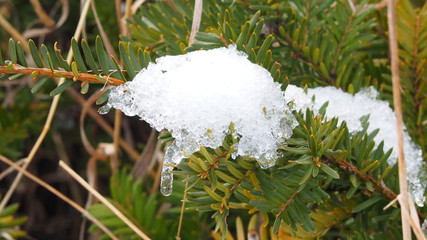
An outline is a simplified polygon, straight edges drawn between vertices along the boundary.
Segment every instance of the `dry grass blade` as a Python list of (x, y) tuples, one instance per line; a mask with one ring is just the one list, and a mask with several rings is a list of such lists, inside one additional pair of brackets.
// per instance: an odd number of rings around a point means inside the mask
[(111, 43), (103, 27), (100, 19), (99, 18), (98, 13), (96, 9), (95, 1), (92, 1), (91, 6), (92, 11), (95, 19), (95, 22), (99, 31), (100, 35), (102, 39), (106, 49), (109, 55), (113, 56), (116, 60), (117, 58), (117, 56)]
[(416, 208), (415, 207), (412, 197), (409, 194), (409, 203), (410, 217), (412, 228), (418, 240), (425, 240), (426, 238), (421, 227), (421, 226)]
[(132, 175), (136, 178), (143, 178), (146, 174), (149, 169), (150, 164), (156, 159), (154, 157), (156, 152), (157, 140), (157, 131), (153, 128), (151, 131), (147, 142), (142, 153), (135, 164), (132, 169)]
[(47, 183), (30, 173), (7, 158), (1, 155), (0, 156), (0, 160), (19, 172), (32, 180), (52, 193), (70, 205), (74, 208), (81, 213), (95, 224), (111, 238), (115, 240), (119, 239), (106, 227), (88, 212), (83, 208), (71, 199), (66, 196)]
[(44, 25), (50, 28), (52, 28), (54, 25), (55, 27), (55, 21), (49, 17), (49, 16), (44, 10), (42, 6), (38, 0), (30, 0), (30, 3), (33, 5), (34, 9), (40, 20)]
[[(86, 109), (88, 115), (100, 126), (111, 136), (113, 136), (113, 129), (105, 119), (101, 117), (101, 116), (97, 111), (90, 107), (85, 107), (87, 103), (86, 99), (83, 98), (79, 92), (72, 88), (69, 88), (66, 90), (69, 95), (85, 109)], [(119, 143), (121, 147), (125, 150), (134, 161), (137, 161), (139, 157), (139, 153), (128, 144), (124, 139), (120, 138)], [(87, 104), (91, 106), (94, 102), (94, 101), (90, 103)]]
[(90, 155), (99, 159), (104, 159), (107, 157), (103, 155), (102, 155), (95, 150), (95, 149), (90, 143), (85, 132), (84, 127), (84, 121), (87, 113), (91, 106), (107, 89), (108, 88), (104, 88), (106, 89), (98, 91), (92, 95), (88, 99), (83, 106), (82, 113), (81, 111), (80, 118), (80, 133), (83, 145)]
[(56, 25), (56, 28), (58, 28), (62, 26), (64, 24), (68, 17), (70, 8), (69, 7), (69, 0), (61, 0), (62, 6), (62, 12), (61, 16)]
[(160, 182), (162, 169), (164, 156), (160, 158), (158, 158), (158, 160), (159, 162), (157, 170), (154, 175), (153, 178), (154, 178), (154, 182), (150, 190), (150, 194), (154, 194), (159, 191), (160, 186)]
[(136, 13), (139, 8), (145, 1), (146, 0), (137, 0), (132, 4), (131, 9), (131, 13), (134, 14)]
[(194, 9), (193, 18), (192, 27), (190, 35), (189, 44), (187, 45), (191, 45), (194, 42), (196, 33), (200, 30), (199, 29), (201, 21), (203, 6), (203, 0), (196, 0)]
[(123, 25), (121, 23), (122, 16), (122, 12), (121, 8), (122, 2), (121, 0), (115, 0), (115, 6), (117, 21), (119, 28), (119, 32), (123, 32), (122, 27), (123, 29)]
[(401, 205), (405, 204), (405, 200), (409, 201), (409, 208), (408, 212), (404, 212), (405, 216), (405, 218), (409, 220), (408, 221), (414, 232), (414, 233), (418, 240), (424, 240), (426, 239), (420, 226), (420, 221), (419, 223), (418, 215), (412, 200), (412, 197), (409, 195), (408, 199), (404, 199), (403, 195), (398, 195), (397, 200), (398, 200), (400, 205)]
[(1, 13), (0, 14), (0, 26), (5, 30), (15, 39), (21, 42), (25, 50), (25, 51), (29, 52), (29, 46), (26, 40), (11, 24), (5, 19)]
[[(2, 172), (0, 174), (0, 181), (5, 177), (11, 173), (15, 170), (13, 167), (10, 167), (8, 168)], [(19, 166), (25, 163), (26, 159), (22, 159), (16, 162), (14, 163), (18, 166)]]
[(139, 236), (143, 239), (146, 240), (150, 239), (147, 235), (143, 233), (140, 229), (125, 216), (105, 198), (97, 191), (91, 187), (88, 183), (69, 167), (65, 162), (61, 161), (60, 160), (59, 165), (59, 166), (65, 170), (72, 177), (77, 181), (92, 194), (101, 202), (108, 208), (119, 218), (126, 224)]
[(400, 192), (399, 201), (401, 208), (402, 227), (403, 239), (406, 240), (411, 240), (411, 232), (409, 208), (409, 198), (407, 182), (407, 175), (405, 163), (403, 136), (403, 127), (402, 106), (400, 89), (399, 62), (399, 53), (397, 37), (396, 9), (395, 11), (396, 1), (394, 0), (387, 0), (387, 10), (389, 34), (389, 44), (391, 60), (392, 81), (393, 93), (393, 100), (396, 116), (396, 127), (398, 139), (398, 162), (399, 180)]
[[(96, 164), (97, 162), (97, 158), (93, 157), (91, 157), (88, 162), (87, 165), (86, 170), (86, 174), (88, 179), (88, 183), (94, 188), (96, 189), (97, 187), (97, 183), (96, 179), (97, 173), (97, 168)], [(86, 222), (85, 219), (81, 222), (80, 230), (80, 234), (79, 238), (80, 240), (84, 240), (85, 233), (87, 221)], [(85, 209), (87, 209), (94, 203), (93, 199), (94, 199), (92, 194), (88, 194), (85, 205)]]
[(48, 27), (42, 28), (35, 28), (26, 30), (23, 34), (24, 38), (28, 39), (36, 37), (43, 36), (61, 27), (66, 21), (68, 17), (70, 8), (69, 7), (69, 1), (67, 0), (61, 0), (62, 10), (62, 11), (61, 15), (55, 26)]
[(129, 28), (127, 23), (126, 22), (127, 19), (130, 19), (131, 15), (131, 11), (132, 3), (133, 0), (126, 0), (125, 7), (125, 15), (124, 13), (123, 17), (120, 22), (123, 25), (121, 29), (122, 30), (121, 34), (124, 36), (128, 36), (130, 32), (129, 33)]
[[(29, 165), (33, 159), (35, 155), (45, 138), (49, 130), (54, 116), (61, 96), (61, 94), (59, 94), (54, 97), (45, 123), (43, 129), (31, 150), (29, 154), (25, 163), (22, 168), (25, 170)], [(18, 184), (22, 177), (22, 171), (20, 171), (9, 188), (7, 192), (3, 198), (0, 204), (0, 210), (3, 210), (7, 203), (10, 199)], [(74, 34), (75, 39), (79, 39), (81, 34), (83, 23), (87, 15), (89, 8), (91, 0), (87, 0), (85, 4), (84, 8), (80, 17), (78, 25)], [(67, 61), (70, 65), (72, 58), (72, 50), (70, 49), (67, 56)], [(61, 78), (58, 83), (58, 85), (62, 84), (65, 80), (64, 78)]]
[(121, 133), (122, 118), (122, 114), (120, 110), (116, 109), (115, 111), (114, 126), (113, 141), (113, 145), (115, 150), (114, 153), (111, 158), (110, 165), (112, 172), (113, 173), (117, 172), (120, 164), (119, 157), (119, 141)]

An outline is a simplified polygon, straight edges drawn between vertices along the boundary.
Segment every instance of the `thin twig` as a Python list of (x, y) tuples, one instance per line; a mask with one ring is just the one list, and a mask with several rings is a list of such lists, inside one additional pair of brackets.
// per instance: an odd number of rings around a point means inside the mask
[(115, 240), (119, 239), (104, 225), (97, 219), (92, 215), (85, 209), (71, 199), (66, 196), (47, 183), (27, 171), (13, 162), (7, 158), (1, 155), (0, 156), (0, 160), (21, 173), (49, 191), (70, 205), (90, 220), (95, 224), (111, 238)]
[[(49, 130), (54, 116), (61, 96), (61, 94), (59, 94), (54, 97), (45, 123), (43, 129), (35, 143), (26, 159), (27, 159), (26, 163), (22, 167), (25, 171), (30, 164), (45, 138)], [(23, 172), (19, 172), (3, 198), (0, 204), (0, 211), (3, 210), (7, 203), (10, 199), (18, 184), (22, 177)], [(86, 18), (89, 8), (91, 0), (87, 0), (83, 9), (81, 17), (80, 17), (78, 25), (74, 34), (74, 39), (79, 39), (80, 37), (84, 20)], [(70, 49), (67, 56), (67, 63), (70, 64), (72, 59), (72, 49)], [(65, 78), (61, 78), (58, 82), (58, 85), (62, 84), (65, 80)]]
[(108, 208), (119, 218), (127, 225), (139, 236), (143, 239), (146, 240), (150, 239), (147, 235), (142, 232), (138, 227), (125, 216), (112, 204), (97, 191), (91, 187), (88, 183), (75, 172), (64, 162), (60, 160), (59, 162), (59, 166), (67, 172), (72, 177), (77, 181), (100, 201)]
[(98, 83), (116, 86), (124, 83), (123, 81), (118, 79), (107, 76), (102, 76), (93, 74), (85, 73), (78, 73), (76, 77), (72, 72), (63, 71), (59, 70), (53, 70), (45, 68), (41, 68), (25, 67), (19, 65), (13, 64), (13, 68), (9, 70), (7, 66), (0, 66), (0, 74), (4, 73), (7, 74), (17, 74), (32, 75), (43, 76), (51, 78), (63, 77), (68, 79), (72, 79), (75, 81), (79, 80), (80, 81), (85, 82)]
[(389, 43), (391, 63), (393, 95), (393, 101), (395, 109), (396, 119), (396, 125), (398, 148), (398, 162), (399, 180), (400, 194), (402, 198), (400, 202), (401, 210), (402, 226), (403, 240), (411, 240), (411, 229), (409, 220), (407, 216), (409, 216), (409, 200), (407, 182), (407, 174), (405, 164), (403, 133), (403, 129), (402, 106), (400, 88), (399, 65), (399, 61), (397, 35), (396, 11), (395, 8), (396, 4), (395, 0), (388, 0), (387, 2), (389, 37)]
[(333, 157), (330, 157), (330, 156), (325, 158), (325, 162), (331, 162), (339, 167), (346, 172), (356, 176), (358, 178), (364, 182), (371, 182), (373, 186), (375, 191), (381, 194), (390, 200), (394, 200), (397, 196), (397, 195), (394, 191), (389, 188), (384, 184), (377, 181), (372, 175), (364, 173), (364, 172), (349, 162), (345, 160), (338, 160)]
[(182, 203), (180, 215), (178, 228), (176, 238), (176, 240), (180, 240), (181, 239), (180, 237), (182, 226), (184, 214), (185, 206), (187, 199), (188, 181), (186, 181), (185, 185), (183, 198)]

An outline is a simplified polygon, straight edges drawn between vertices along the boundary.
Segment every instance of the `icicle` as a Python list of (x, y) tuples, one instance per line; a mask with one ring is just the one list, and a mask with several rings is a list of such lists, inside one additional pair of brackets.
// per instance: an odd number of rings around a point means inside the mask
[(173, 174), (172, 172), (175, 165), (179, 163), (184, 156), (183, 155), (182, 151), (177, 144), (179, 142), (175, 140), (172, 144), (166, 147), (166, 150), (162, 169), (161, 178), (161, 183), (160, 188), (161, 192), (164, 196), (168, 196), (171, 195), (173, 188)]
[(172, 171), (173, 169), (172, 167), (165, 164), (164, 163), (161, 175), (161, 181), (160, 190), (162, 194), (162, 195), (167, 196), (171, 195), (171, 194), (173, 190), (173, 175)]
[(109, 104), (107, 104), (103, 106), (98, 110), (99, 113), (104, 115), (108, 113), (110, 110), (112, 106)]

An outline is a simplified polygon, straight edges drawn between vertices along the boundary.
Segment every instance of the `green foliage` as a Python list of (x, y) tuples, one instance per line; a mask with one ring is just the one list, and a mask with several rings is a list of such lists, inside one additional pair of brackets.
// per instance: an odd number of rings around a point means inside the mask
[(19, 226), (24, 224), (27, 220), (27, 217), (16, 217), (14, 216), (16, 213), (18, 209), (18, 204), (13, 204), (8, 206), (0, 212), (0, 239), (20, 239), (26, 237), (27, 235), (25, 231), (19, 229)]
[[(319, 219), (315, 212), (321, 211), (326, 214), (323, 205), (330, 206), (332, 201), (328, 190), (339, 189), (341, 193), (333, 198), (358, 200), (348, 205), (346, 217), (351, 219), (363, 218), (363, 221), (369, 222), (367, 216), (360, 211), (370, 209), (371, 214), (375, 208), (381, 209), (381, 215), (388, 216), (396, 213), (392, 211), (382, 212), (381, 206), (385, 206), (384, 192), (376, 188), (380, 180), (384, 181), (383, 186), (396, 186), (396, 169), (390, 169), (386, 161), (390, 151), (384, 155), (381, 145), (375, 150), (373, 139), (376, 133), (367, 134), (366, 130), (368, 126), (365, 117), (364, 130), (351, 136), (344, 123), (338, 126), (338, 119), (325, 120), (321, 115), (314, 115), (309, 109), (305, 114), (296, 113), (300, 125), (295, 129), (293, 138), (286, 140), (286, 145), (282, 148), (283, 157), (278, 160), (275, 167), (268, 169), (261, 169), (254, 159), (240, 156), (235, 159), (230, 158), (233, 151), (232, 144), (237, 140), (230, 135), (224, 142), (222, 147), (215, 149), (200, 148), (200, 151), (190, 156), (179, 164), (177, 173), (186, 176), (186, 180), (193, 190), (189, 192), (189, 201), (196, 205), (191, 208), (201, 211), (214, 211), (213, 217), (217, 218), (217, 231), (220, 227), (226, 229), (226, 219), (233, 209), (245, 209), (252, 213), (259, 211), (270, 214), (274, 234), (278, 232), (279, 227), (296, 232), (303, 230), (308, 234), (314, 235), (325, 232), (325, 226), (314, 222), (312, 218)], [(347, 162), (355, 168), (360, 169), (359, 175), (353, 175), (340, 171), (341, 162)], [(372, 177), (373, 182), (360, 183), (367, 176)], [(335, 216), (332, 208), (328, 214)], [(335, 218), (344, 218), (340, 215)]]
[[(391, 84), (387, 50), (387, 31), (384, 27), (385, 9), (378, 10), (366, 1), (359, 1), (354, 8), (345, 0), (275, 1), (204, 1), (202, 22), (193, 44), (188, 46), (193, 10), (193, 1), (178, 0), (174, 1), (148, 1), (129, 21), (131, 34), (129, 38), (123, 37), (118, 46), (119, 59), (112, 58), (106, 51), (99, 36), (92, 47), (85, 41), (71, 40), (73, 63), (67, 64), (58, 48), (43, 45), (38, 48), (33, 41), (29, 42), (32, 60), (35, 65), (32, 77), (47, 76), (46, 70), (69, 79), (52, 91), (51, 95), (59, 94), (72, 85), (75, 80), (82, 80), (82, 93), (88, 92), (90, 83), (117, 84), (130, 80), (151, 61), (160, 56), (181, 54), (192, 51), (233, 45), (247, 54), (249, 60), (267, 69), (284, 90), (289, 82), (301, 86), (334, 86), (352, 94), (368, 86), (374, 86), (381, 91), (381, 98), (391, 102)], [(201, 146), (199, 151), (185, 158), (177, 167), (176, 171), (188, 185), (188, 209), (210, 213), (215, 222), (212, 236), (228, 238), (232, 235), (228, 220), (237, 213), (251, 217), (260, 215), (263, 219), (264, 235), (310, 239), (323, 238), (375, 239), (400, 238), (400, 212), (399, 208), (383, 210), (384, 205), (395, 198), (398, 189), (397, 168), (386, 163), (392, 151), (373, 141), (378, 131), (367, 132), (369, 115), (362, 119), (363, 131), (350, 133), (343, 121), (324, 118), (327, 103), (320, 112), (293, 112), (299, 124), (294, 130), (293, 136), (278, 150), (281, 156), (273, 168), (261, 169), (254, 158), (233, 155), (233, 146), (239, 139), (233, 136), (233, 125), (221, 148), (212, 149)], [(400, 0), (397, 7), (402, 86), (405, 123), (410, 134), (421, 147), (426, 157), (427, 145), (425, 139), (427, 117), (426, 113), (427, 3), (418, 8), (408, 0)], [(147, 195), (140, 183), (125, 172), (120, 172), (111, 179), (111, 201), (138, 226), (155, 239), (174, 238), (174, 233), (170, 230), (178, 218), (156, 213), (163, 201), (158, 195)], [(24, 74), (16, 69), (28, 67), (22, 44), (9, 40), (7, 59), (0, 54), (0, 65), (8, 70), (1, 78), (17, 79)], [(123, 239), (132, 239), (136, 237), (127, 226), (102, 205), (95, 205), (89, 210)], [(38, 92), (48, 80), (42, 77), (31, 91)], [(166, 132), (159, 137), (165, 144), (173, 140), (171, 134)], [(13, 124), (2, 118), (0, 128), (14, 129)], [(105, 102), (108, 92), (98, 99), (98, 103)], [(5, 148), (0, 140), (0, 149)], [(109, 82), (113, 77), (117, 82)]]
[[(0, 154), (8, 156), (12, 159), (19, 159), (22, 155), (24, 148), (24, 140), (41, 130), (41, 122), (44, 115), (37, 115), (30, 118), (28, 116), (28, 109), (35, 111), (43, 112), (47, 109), (47, 105), (42, 103), (34, 103), (34, 97), (28, 94), (29, 89), (24, 87), (24, 90), (17, 93), (16, 97), (20, 99), (20, 102), (15, 102), (14, 107), (8, 106), (0, 106)], [(5, 96), (0, 93), (1, 98)]]
[[(346, 90), (350, 92), (355, 92), (368, 85), (376, 85), (369, 73), (366, 72), (363, 63), (371, 59), (365, 49), (375, 42), (377, 37), (372, 30), (375, 25), (374, 19), (368, 17), (373, 9), (366, 7), (366, 2), (360, 2), (353, 12), (348, 1), (292, 1), (292, 6), (283, 2), (265, 6), (270, 11), (280, 11), (283, 17), (274, 20), (282, 23), (278, 26), (270, 26), (272, 32), (277, 33), (278, 45), (275, 52), (292, 80), (300, 85), (314, 86), (319, 85), (323, 86), (332, 85)], [(296, 61), (289, 61), (289, 59), (296, 59)]]
[[(122, 170), (111, 177), (110, 182), (111, 202), (128, 218), (148, 235), (151, 239), (171, 239), (175, 237), (178, 222), (179, 212), (171, 209), (169, 213), (162, 211), (162, 204), (164, 204), (164, 199), (156, 194), (148, 195), (142, 184), (141, 179), (136, 179), (125, 170)], [(98, 219), (117, 236), (121, 239), (139, 239), (139, 237), (123, 222), (103, 204), (96, 204), (89, 207), (89, 212)], [(182, 233), (183, 239), (187, 239), (198, 238), (200, 233), (190, 230)], [(186, 217), (185, 221), (193, 226), (197, 226), (197, 216)], [(96, 225), (92, 225), (89, 231), (94, 231), (98, 229)], [(103, 234), (102, 239), (109, 239), (107, 235)], [(183, 197), (178, 195), (181, 199)]]
[(412, 137), (423, 149), (424, 157), (427, 150), (427, 143), (425, 139), (425, 134), (427, 131), (427, 126), (426, 122), (427, 116), (427, 101), (425, 95), (427, 88), (427, 43), (427, 3), (424, 3), (423, 8), (416, 8), (408, 1), (401, 0), (396, 10), (399, 15), (398, 22), (398, 31), (400, 51), (400, 62), (401, 79), (403, 94), (405, 96), (402, 100), (403, 104), (404, 116), (409, 132)]
[[(171, 225), (167, 225), (165, 219), (155, 216), (159, 207), (158, 197), (154, 195), (149, 196), (144, 192), (141, 184), (141, 180), (134, 180), (132, 176), (125, 171), (121, 171), (114, 175), (110, 181), (111, 200), (115, 206), (119, 208), (122, 213), (129, 218), (142, 229), (149, 230), (148, 234), (152, 237), (155, 237), (161, 239), (167, 239), (173, 237), (173, 233), (166, 230)], [(105, 226), (109, 228), (121, 239), (138, 239), (138, 238), (133, 231), (103, 204), (95, 204), (90, 207), (89, 212), (101, 221)], [(91, 231), (97, 229), (96, 225), (92, 225)], [(109, 238), (105, 234), (103, 238)]]

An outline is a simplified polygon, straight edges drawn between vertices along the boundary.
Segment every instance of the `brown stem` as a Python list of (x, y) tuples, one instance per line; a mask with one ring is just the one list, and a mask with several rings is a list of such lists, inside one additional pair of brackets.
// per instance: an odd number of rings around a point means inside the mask
[(295, 191), (291, 196), (285, 203), (280, 206), (280, 210), (278, 214), (276, 214), (276, 217), (278, 217), (282, 215), (283, 213), (292, 202), (299, 192), (300, 191)]
[[(321, 160), (326, 163), (332, 163), (341, 168), (341, 169), (349, 174), (353, 174), (354, 175), (360, 180), (364, 182), (371, 182), (373, 186), (375, 191), (381, 194), (387, 198), (392, 201), (396, 199), (398, 196), (394, 191), (389, 188), (382, 182), (378, 182), (372, 175), (364, 173), (358, 168), (349, 162), (345, 160), (338, 160), (333, 157), (327, 157)], [(417, 213), (420, 219), (425, 219), (425, 215), (422, 213), (418, 211)]]
[(124, 81), (114, 78), (107, 76), (102, 76), (93, 74), (85, 73), (78, 73), (76, 77), (72, 72), (63, 71), (59, 70), (52, 70), (45, 68), (40, 68), (24, 67), (19, 65), (13, 64), (13, 67), (11, 68), (8, 66), (0, 66), (0, 74), (20, 74), (38, 76), (43, 76), (53, 78), (62, 77), (75, 80), (75, 81), (79, 80), (83, 82), (99, 83), (104, 84), (116, 86), (120, 85), (124, 83)]
[(383, 183), (378, 182), (372, 175), (364, 173), (364, 172), (349, 162), (345, 160), (338, 160), (332, 157), (325, 157), (327, 158), (322, 160), (325, 162), (331, 162), (339, 167), (346, 172), (350, 174), (354, 175), (360, 180), (364, 182), (371, 182), (376, 192), (380, 193), (390, 200), (394, 200), (397, 196), (397, 194)]

